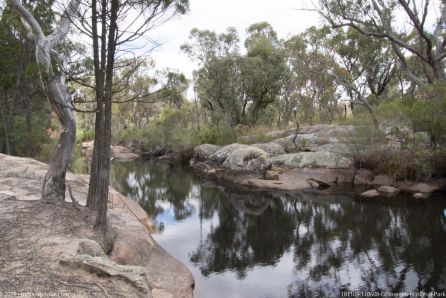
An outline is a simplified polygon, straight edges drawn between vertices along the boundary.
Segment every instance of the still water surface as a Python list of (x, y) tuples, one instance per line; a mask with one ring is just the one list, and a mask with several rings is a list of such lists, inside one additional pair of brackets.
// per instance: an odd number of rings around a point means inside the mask
[(158, 229), (153, 236), (160, 244), (189, 268), (196, 280), (195, 297), (338, 297), (343, 290), (363, 290), (401, 292), (446, 290), (446, 195), (438, 194), (425, 201), (417, 201), (408, 197), (402, 197), (389, 199), (359, 200), (347, 195), (334, 195), (323, 197), (308, 194), (292, 195), (279, 194), (275, 195), (240, 193), (198, 179), (189, 171), (162, 163), (136, 161), (129, 163), (114, 162), (112, 169), (112, 183), (120, 192), (137, 201), (154, 220)]

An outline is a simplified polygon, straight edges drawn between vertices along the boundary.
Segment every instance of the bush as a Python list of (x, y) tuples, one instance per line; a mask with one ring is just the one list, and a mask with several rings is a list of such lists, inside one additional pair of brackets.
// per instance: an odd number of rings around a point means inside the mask
[(421, 90), (419, 97), (412, 106), (410, 112), (411, 120), (413, 121), (414, 127), (417, 131), (426, 131), (429, 133), (431, 144), (437, 148), (446, 146), (446, 83), (438, 83), (426, 87)]
[(416, 179), (420, 180), (446, 175), (446, 155), (445, 150), (429, 146), (428, 141), (424, 133), (415, 133), (409, 127), (413, 126), (411, 115), (414, 108), (421, 110), (414, 105), (411, 106), (404, 102), (399, 100), (384, 102), (377, 107), (375, 111), (380, 123), (380, 129), (376, 129), (373, 124), (370, 117), (367, 113), (357, 115), (348, 123), (355, 126), (355, 131), (349, 136), (344, 137), (342, 141), (348, 145), (351, 151), (356, 167), (369, 169), (378, 174), (386, 174), (397, 179)]
[(93, 130), (84, 130), (80, 128), (77, 128), (76, 133), (76, 142), (82, 142), (87, 141), (94, 140), (95, 135), (95, 131)]

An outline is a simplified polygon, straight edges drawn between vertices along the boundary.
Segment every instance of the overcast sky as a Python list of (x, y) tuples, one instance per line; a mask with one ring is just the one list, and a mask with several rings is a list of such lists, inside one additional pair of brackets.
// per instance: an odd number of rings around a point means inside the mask
[(278, 34), (281, 39), (300, 32), (311, 26), (319, 24), (319, 16), (310, 12), (297, 11), (296, 8), (303, 4), (303, 0), (211, 0), (190, 0), (190, 11), (185, 15), (177, 18), (166, 23), (152, 31), (150, 35), (151, 38), (163, 44), (153, 52), (152, 57), (155, 61), (157, 69), (170, 68), (184, 73), (188, 78), (192, 78), (192, 72), (196, 66), (191, 62), (187, 56), (180, 51), (179, 47), (188, 41), (189, 32), (194, 28), (214, 30), (218, 33), (224, 32), (229, 27), (236, 27), (243, 42), (245, 30), (248, 26), (254, 23), (265, 21), (271, 24)]

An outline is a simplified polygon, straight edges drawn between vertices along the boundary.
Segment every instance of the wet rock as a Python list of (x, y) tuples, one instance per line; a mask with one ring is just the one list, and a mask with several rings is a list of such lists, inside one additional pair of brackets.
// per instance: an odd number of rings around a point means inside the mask
[(378, 191), (374, 189), (370, 190), (364, 192), (359, 195), (362, 197), (371, 198), (378, 197), (379, 195)]
[(353, 161), (341, 155), (329, 152), (301, 152), (299, 153), (285, 154), (270, 158), (271, 163), (276, 164), (282, 164), (288, 166), (292, 168), (330, 168), (337, 169), (335, 168), (344, 169), (351, 168), (353, 165)]
[(209, 159), (213, 161), (215, 161), (219, 163), (223, 163), (231, 153), (238, 149), (248, 147), (247, 145), (235, 143), (223, 147), (217, 150), (216, 152), (209, 156)]
[(417, 184), (416, 184), (410, 188), (410, 191), (417, 193), (431, 193), (436, 190), (438, 188), (425, 183), (419, 183)]
[(261, 171), (265, 169), (269, 166), (268, 154), (264, 151), (258, 148), (249, 146), (250, 147), (242, 147), (230, 153), (224, 162), (223, 166), (229, 169), (237, 171)]
[(278, 180), (279, 178), (279, 173), (275, 171), (267, 171), (265, 175), (265, 179), (268, 180)]
[(371, 184), (379, 186), (390, 186), (394, 184), (393, 179), (386, 175), (379, 175), (375, 176)]
[(199, 172), (205, 173), (212, 169), (211, 165), (208, 164), (204, 162), (197, 162), (199, 163), (194, 163), (190, 165), (192, 169), (193, 169)]
[(211, 175), (217, 174), (215, 173), (218, 171), (215, 171), (217, 170), (212, 168), (208, 170), (204, 173)]
[(365, 169), (360, 169), (356, 172), (355, 177), (353, 183), (356, 184), (371, 184), (374, 178), (374, 174), (369, 170)]
[(275, 156), (279, 155), (284, 154), (286, 153), (284, 147), (277, 143), (269, 142), (271, 143), (254, 144), (249, 146), (255, 147), (261, 149), (267, 153), (268, 153), (269, 156)]
[(296, 168), (288, 171), (285, 173), (292, 179), (304, 179), (306, 180), (310, 179), (314, 180), (320, 184), (325, 186), (337, 183), (352, 183), (354, 176), (354, 169), (334, 169), (312, 168)]
[(312, 179), (308, 180), (309, 185), (313, 188), (318, 188), (320, 187), (319, 183)]
[(397, 195), (400, 191), (400, 189), (390, 186), (382, 186), (378, 188), (378, 192), (382, 195), (390, 197), (393, 196)]
[(208, 160), (211, 155), (221, 148), (221, 146), (219, 146), (211, 144), (203, 144), (194, 148), (193, 155), (193, 161), (195, 162)]
[(419, 193), (421, 192), (413, 194), (413, 198), (418, 199), (426, 199), (430, 197), (431, 193)]
[[(331, 183), (326, 181), (319, 178), (312, 177), (314, 178), (311, 178), (307, 181), (311, 184), (310, 185), (315, 183), (313, 182), (316, 182), (318, 186), (329, 187)], [(337, 182), (338, 179), (337, 178), (335, 182)]]
[(239, 182), (242, 185), (262, 189), (282, 190), (291, 191), (296, 191), (311, 188), (310, 184), (306, 180), (299, 178), (296, 179), (295, 177), (292, 178), (288, 176), (284, 176), (278, 180), (268, 180), (253, 178), (246, 179)]

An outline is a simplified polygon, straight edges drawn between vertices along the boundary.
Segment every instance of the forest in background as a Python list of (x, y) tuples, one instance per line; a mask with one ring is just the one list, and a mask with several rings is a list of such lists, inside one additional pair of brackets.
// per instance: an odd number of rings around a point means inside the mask
[[(301, 33), (284, 40), (279, 38), (271, 25), (264, 22), (253, 24), (246, 29), (247, 38), (241, 41), (238, 33), (233, 27), (224, 32), (214, 32), (204, 29), (191, 30), (188, 42), (180, 49), (200, 66), (189, 81), (183, 74), (154, 70), (155, 62), (148, 56), (123, 56), (116, 60), (120, 70), (114, 72), (112, 115), (112, 143), (128, 145), (136, 142), (146, 151), (161, 145), (175, 151), (190, 151), (200, 143), (226, 144), (238, 141), (245, 135), (257, 135), (260, 142), (263, 134), (271, 130), (293, 128), (296, 120), (300, 125), (324, 123), (357, 125), (358, 131), (351, 142), (374, 143), (385, 143), (389, 134), (397, 136), (419, 164), (415, 165), (423, 178), (444, 174), (439, 166), (444, 160), (446, 133), (445, 114), (446, 110), (444, 64), (444, 13), (438, 16), (437, 24), (431, 28), (425, 22), (427, 4), (410, 1), (323, 1), (315, 8), (326, 19), (326, 26), (312, 27)], [(39, 69), (34, 56), (34, 42), (9, 6), (5, 5), (1, 10), (0, 75), (0, 148), (2, 152), (20, 156), (32, 156), (44, 161), (48, 160), (57, 138), (58, 125), (45, 98), (45, 92), (40, 83)], [(77, 110), (77, 143), (94, 138), (94, 94), (93, 68), (91, 59), (81, 59), (88, 50), (85, 46), (72, 40), (62, 44), (59, 50), (67, 59), (66, 73), (69, 85), (69, 92)], [(49, 1), (33, 1), (26, 4), (46, 32), (50, 32), (56, 18)], [(410, 26), (403, 30), (398, 28), (396, 17), (398, 11), (408, 17)], [(397, 171), (408, 170), (407, 155), (398, 159), (401, 164), (392, 165)], [(194, 98), (186, 99), (189, 86), (194, 89)], [(440, 3), (439, 11), (444, 12), (444, 4)], [(74, 153), (75, 157), (81, 155), (78, 148)]]

